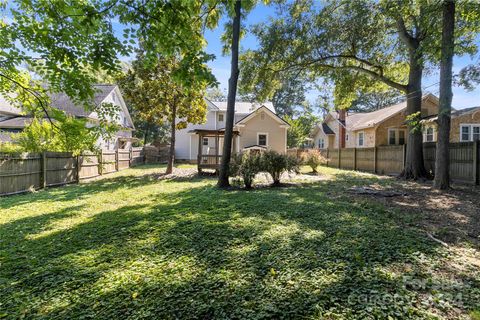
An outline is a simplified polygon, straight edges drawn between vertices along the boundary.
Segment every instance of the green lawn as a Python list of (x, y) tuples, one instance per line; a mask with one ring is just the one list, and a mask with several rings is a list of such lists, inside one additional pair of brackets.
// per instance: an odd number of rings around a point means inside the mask
[(478, 248), (464, 244), (446, 247), (430, 239), (418, 226), (418, 215), (384, 205), (370, 198), (354, 197), (345, 190), (351, 186), (375, 183), (387, 186), (396, 182), (391, 179), (378, 180), (373, 176), (323, 168), (321, 172), (333, 175), (327, 180), (280, 188), (261, 188), (250, 191), (216, 189), (213, 178), (158, 180), (155, 174), (165, 170), (159, 166), (144, 166), (121, 172), (91, 183), (50, 189), (31, 194), (0, 198), (0, 318), (125, 319), (194, 319), (247, 319), (428, 318), (474, 318), (480, 314), (480, 278), (477, 260), (464, 258), (464, 251), (478, 257)]

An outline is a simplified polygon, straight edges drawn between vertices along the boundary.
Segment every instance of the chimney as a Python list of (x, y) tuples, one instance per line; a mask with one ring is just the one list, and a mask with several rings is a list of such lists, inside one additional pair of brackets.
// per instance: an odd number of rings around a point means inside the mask
[(346, 123), (346, 111), (345, 109), (341, 109), (337, 111), (338, 113), (339, 119), (338, 117), (339, 123), (339, 148), (345, 148), (346, 142), (346, 131), (345, 127)]

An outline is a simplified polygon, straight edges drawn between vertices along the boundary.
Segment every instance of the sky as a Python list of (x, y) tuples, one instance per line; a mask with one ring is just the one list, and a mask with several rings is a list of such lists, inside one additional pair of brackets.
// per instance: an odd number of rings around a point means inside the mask
[[(205, 51), (216, 56), (215, 60), (209, 62), (209, 65), (220, 84), (219, 88), (226, 93), (228, 85), (228, 79), (230, 75), (230, 56), (223, 56), (221, 38), (226, 20), (224, 17), (215, 30), (208, 30), (205, 36), (208, 44)], [(452, 106), (456, 109), (460, 109), (475, 106), (480, 106), (480, 87), (475, 90), (470, 92), (460, 87), (453, 87), (453, 99)], [(270, 18), (275, 16), (275, 8), (272, 6), (267, 6), (260, 4), (248, 14), (247, 18), (242, 24), (248, 29), (253, 25), (262, 22), (266, 22)], [(430, 92), (438, 96), (438, 87), (439, 75), (437, 71), (435, 74), (424, 76), (423, 83), (424, 92)], [(473, 59), (469, 56), (459, 57), (454, 57), (454, 74), (467, 65), (478, 61), (478, 56)], [(252, 49), (257, 48), (258, 43), (255, 37), (247, 31), (247, 35), (242, 39), (240, 44), (241, 50)], [(312, 90), (306, 93), (307, 98), (310, 102), (314, 102), (319, 95), (318, 91)], [(117, 32), (120, 38), (124, 27), (117, 21), (112, 21), (116, 34)], [(122, 57), (121, 60), (131, 60), (133, 57)], [(8, 15), (1, 18), (7, 21), (11, 18)]]
[[(224, 93), (228, 87), (228, 79), (230, 75), (230, 56), (222, 56), (222, 45), (220, 37), (223, 32), (225, 19), (216, 30), (206, 31), (206, 39), (208, 43), (206, 50), (207, 52), (216, 56), (215, 60), (209, 62), (209, 65), (220, 84), (219, 87)], [(460, 109), (475, 106), (480, 106), (480, 88), (470, 92), (460, 87), (453, 87), (453, 97), (452, 106), (456, 109)], [(269, 18), (274, 16), (275, 12), (274, 8), (263, 5), (259, 5), (248, 15), (244, 24), (247, 28), (257, 23), (268, 21)], [(425, 92), (430, 92), (438, 96), (438, 91), (439, 71), (434, 74), (423, 77), (423, 87)], [(458, 73), (464, 66), (478, 61), (478, 56), (473, 59), (469, 56), (457, 57), (454, 58), (454, 73)], [(241, 49), (255, 49), (258, 44), (254, 36), (248, 33), (245, 38), (241, 39)], [(320, 92), (311, 90), (306, 94), (309, 101), (314, 102)]]

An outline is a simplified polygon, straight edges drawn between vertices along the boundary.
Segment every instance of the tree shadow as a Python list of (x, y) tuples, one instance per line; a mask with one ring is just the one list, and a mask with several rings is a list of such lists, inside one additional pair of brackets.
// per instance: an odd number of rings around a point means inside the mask
[(455, 185), (452, 189), (445, 191), (434, 190), (431, 182), (422, 183), (392, 178), (374, 177), (360, 177), (352, 173), (347, 172), (336, 175), (336, 181), (346, 186), (354, 184), (360, 186), (367, 186), (376, 185), (379, 189), (399, 191), (402, 195), (388, 198), (366, 195), (351, 195), (354, 197), (366, 199), (377, 202), (389, 208), (401, 210), (403, 214), (411, 217), (418, 227), (447, 243), (453, 245), (466, 243), (480, 249), (480, 204), (478, 200), (480, 189), (471, 186), (461, 185)]
[(93, 194), (106, 191), (110, 192), (114, 192), (119, 189), (130, 189), (137, 188), (158, 183), (161, 180), (174, 182), (201, 181), (210, 177), (201, 177), (196, 174), (185, 176), (170, 176), (158, 171), (148, 172), (141, 174), (136, 173), (138, 170), (147, 169), (165, 169), (165, 165), (145, 165), (131, 168), (137, 171), (129, 175), (129, 171), (121, 171), (115, 174), (121, 174), (116, 176), (105, 175), (96, 180), (86, 181), (79, 184), (73, 184), (46, 188), (32, 193), (22, 194), (5, 197), (0, 197), (0, 209), (7, 209), (35, 202), (36, 203), (49, 202), (53, 198), (57, 201), (68, 201), (84, 199)]
[[(333, 199), (331, 193), (344, 191), (347, 177), (337, 177), (336, 181), (323, 181), (291, 188), (266, 188), (248, 192), (219, 190), (200, 179), (191, 181), (192, 187), (161, 195), (156, 201), (123, 206), (113, 210), (96, 213), (84, 221), (56, 231), (52, 224), (70, 218), (79, 208), (66, 208), (54, 213), (19, 219), (0, 225), (1, 248), (0, 292), (4, 311), (8, 317), (93, 318), (264, 318), (274, 319), (324, 316), (328, 314), (349, 317), (387, 316), (402, 317), (425, 316), (427, 311), (417, 300), (429, 290), (406, 285), (402, 276), (407, 275), (424, 280), (423, 263), (441, 257), (441, 247), (416, 229), (404, 223), (410, 219), (369, 200), (357, 201), (345, 193)], [(360, 299), (391, 296), (396, 294), (406, 298), (402, 303), (356, 301)], [(89, 192), (113, 189), (102, 182), (91, 186)], [(136, 186), (141, 182), (126, 179), (115, 182)], [(368, 178), (354, 182), (368, 184), (376, 180)], [(64, 199), (79, 196), (66, 194)]]

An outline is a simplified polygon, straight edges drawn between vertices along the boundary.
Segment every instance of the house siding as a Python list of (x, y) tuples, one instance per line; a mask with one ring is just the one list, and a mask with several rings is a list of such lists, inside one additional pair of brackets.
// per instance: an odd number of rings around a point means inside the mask
[[(480, 124), (480, 108), (477, 112), (465, 114), (455, 117), (451, 119), (450, 142), (454, 143), (461, 142), (460, 135), (460, 128), (462, 124)], [(424, 128), (430, 127), (434, 127), (434, 142), (436, 142), (438, 134), (438, 124), (435, 122), (430, 122), (426, 124), (425, 123)], [(424, 140), (425, 142), (425, 137)]]
[(197, 158), (198, 150), (198, 136), (193, 134), (189, 133), (190, 130), (199, 129), (216, 129), (217, 124), (216, 121), (216, 111), (208, 111), (206, 117), (206, 122), (199, 124), (188, 124), (185, 129), (177, 130), (176, 133), (175, 158), (181, 160), (193, 160)]
[(472, 114), (466, 114), (452, 119), (451, 124), (450, 138), (451, 142), (460, 142), (460, 128), (461, 124), (480, 124), (480, 110)]
[[(358, 147), (358, 137), (360, 132), (364, 133), (364, 148), (386, 145), (388, 145), (388, 133), (390, 128), (401, 129), (408, 129), (405, 123), (406, 113), (405, 109), (381, 122), (375, 127), (370, 127), (353, 130), (347, 130), (346, 134), (348, 138), (346, 136), (345, 146), (348, 148), (353, 148)], [(326, 118), (326, 122), (335, 134), (334, 136), (326, 136), (321, 130), (314, 136), (315, 146), (318, 146), (318, 140), (323, 137), (328, 144), (326, 142), (326, 147), (331, 148), (338, 148), (339, 144), (339, 124), (337, 120), (332, 118), (333, 117), (330, 113)], [(438, 106), (434, 98), (429, 98), (422, 100), (422, 117), (426, 117), (438, 114)], [(458, 128), (452, 129), (452, 135), (456, 135), (457, 142), (459, 139), (459, 125)], [(347, 128), (351, 128), (349, 124), (351, 114), (347, 114), (346, 122), (347, 124)], [(407, 140), (408, 131), (405, 137)], [(474, 119), (472, 123), (477, 123)], [(464, 124), (469, 122), (460, 122)], [(355, 123), (355, 119), (351, 121)]]
[[(267, 141), (268, 149), (282, 153), (286, 153), (286, 128), (281, 126), (278, 121), (277, 121), (270, 116), (264, 111), (258, 113), (246, 123), (244, 127), (239, 127), (240, 137), (240, 149), (257, 144), (257, 133), (266, 133), (268, 136)], [(261, 113), (265, 113), (265, 116), (263, 120), (261, 118)]]
[(316, 149), (318, 147), (318, 143), (321, 138), (323, 138), (325, 142), (325, 148), (337, 148), (338, 146), (338, 140), (339, 124), (335, 119), (331, 119), (327, 121), (327, 124), (330, 128), (335, 134), (335, 136), (333, 135), (326, 135), (321, 128), (318, 131), (313, 137)]
[[(385, 121), (378, 126), (376, 130), (376, 137), (375, 146), (389, 145), (388, 138), (388, 133), (389, 129), (393, 128), (397, 129), (407, 129), (405, 122), (405, 111), (402, 112)], [(406, 131), (406, 135), (408, 134)]]
[[(286, 129), (281, 127), (279, 123), (265, 112), (259, 112), (242, 127), (238, 128), (240, 133), (239, 144), (239, 151), (245, 147), (257, 144), (257, 133), (267, 133), (269, 148), (276, 151), (286, 153)], [(213, 130), (225, 128), (226, 115), (225, 111), (210, 110), (207, 112), (205, 124), (188, 124), (185, 129), (177, 130), (176, 135), (175, 157), (179, 160), (187, 160), (190, 162), (196, 162), (198, 154), (198, 135), (188, 132), (195, 129), (206, 129)], [(202, 153), (207, 154), (215, 151), (215, 138), (210, 136), (208, 146), (202, 146)], [(249, 114), (237, 113), (235, 116), (235, 123), (246, 117)], [(219, 139), (218, 153), (222, 155), (223, 143), (223, 138)], [(218, 114), (224, 114), (224, 121), (218, 121)], [(265, 117), (262, 121), (260, 114), (265, 113)]]

